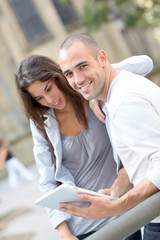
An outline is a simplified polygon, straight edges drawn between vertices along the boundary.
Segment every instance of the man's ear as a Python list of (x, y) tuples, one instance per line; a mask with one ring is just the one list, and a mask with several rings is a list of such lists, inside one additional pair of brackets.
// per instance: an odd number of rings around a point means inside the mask
[(98, 53), (97, 58), (99, 62), (103, 65), (105, 65), (107, 61), (106, 52), (105, 54), (104, 50), (100, 50)]

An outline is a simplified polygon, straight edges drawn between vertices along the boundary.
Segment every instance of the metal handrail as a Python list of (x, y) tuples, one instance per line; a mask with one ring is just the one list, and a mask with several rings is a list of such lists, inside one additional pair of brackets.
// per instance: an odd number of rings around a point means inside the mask
[(128, 211), (114, 220), (110, 222), (104, 227), (95, 233), (90, 236), (85, 239), (87, 240), (122, 240), (126, 238), (131, 235), (142, 227), (144, 226), (155, 218), (159, 216), (160, 216), (160, 192), (157, 193), (148, 198), (144, 201)]

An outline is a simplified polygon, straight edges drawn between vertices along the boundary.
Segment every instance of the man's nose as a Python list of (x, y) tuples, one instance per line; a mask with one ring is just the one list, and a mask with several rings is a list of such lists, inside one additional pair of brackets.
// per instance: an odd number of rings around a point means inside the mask
[(80, 73), (76, 73), (75, 76), (75, 84), (78, 86), (84, 85), (83, 84), (85, 80), (84, 75)]

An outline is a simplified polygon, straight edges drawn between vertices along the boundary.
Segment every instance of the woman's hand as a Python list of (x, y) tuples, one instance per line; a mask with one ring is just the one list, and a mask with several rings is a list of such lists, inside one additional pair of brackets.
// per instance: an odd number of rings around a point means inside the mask
[(98, 119), (104, 123), (105, 123), (105, 117), (104, 113), (103, 113), (101, 108), (100, 105), (99, 100), (95, 99), (91, 100), (89, 102), (90, 107)]
[(98, 191), (103, 194), (112, 196), (113, 197), (120, 197), (130, 190), (131, 188), (132, 190), (133, 186), (130, 182), (128, 175), (124, 168), (123, 166), (119, 171), (118, 174), (117, 178), (115, 180), (110, 189), (102, 189)]
[(77, 240), (79, 239), (71, 234), (70, 236), (64, 236), (63, 238), (61, 237), (62, 240)]
[(117, 197), (113, 195), (111, 191), (111, 189), (100, 189), (98, 192), (102, 194), (107, 195), (114, 197)]
[(78, 238), (73, 235), (70, 230), (66, 222), (65, 221), (61, 223), (57, 226), (57, 229), (62, 240), (78, 240)]

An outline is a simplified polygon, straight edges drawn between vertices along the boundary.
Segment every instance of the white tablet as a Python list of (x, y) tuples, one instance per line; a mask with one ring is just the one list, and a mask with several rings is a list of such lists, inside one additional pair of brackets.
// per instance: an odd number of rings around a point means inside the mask
[(79, 204), (83, 202), (79, 199), (78, 198), (78, 194), (82, 193), (86, 193), (94, 196), (105, 197), (112, 199), (117, 199), (107, 195), (106, 195), (96, 192), (73, 186), (67, 184), (63, 184), (46, 194), (40, 198), (36, 200), (35, 204), (41, 206), (55, 209), (59, 210), (59, 203), (62, 202), (69, 202), (75, 204)]

